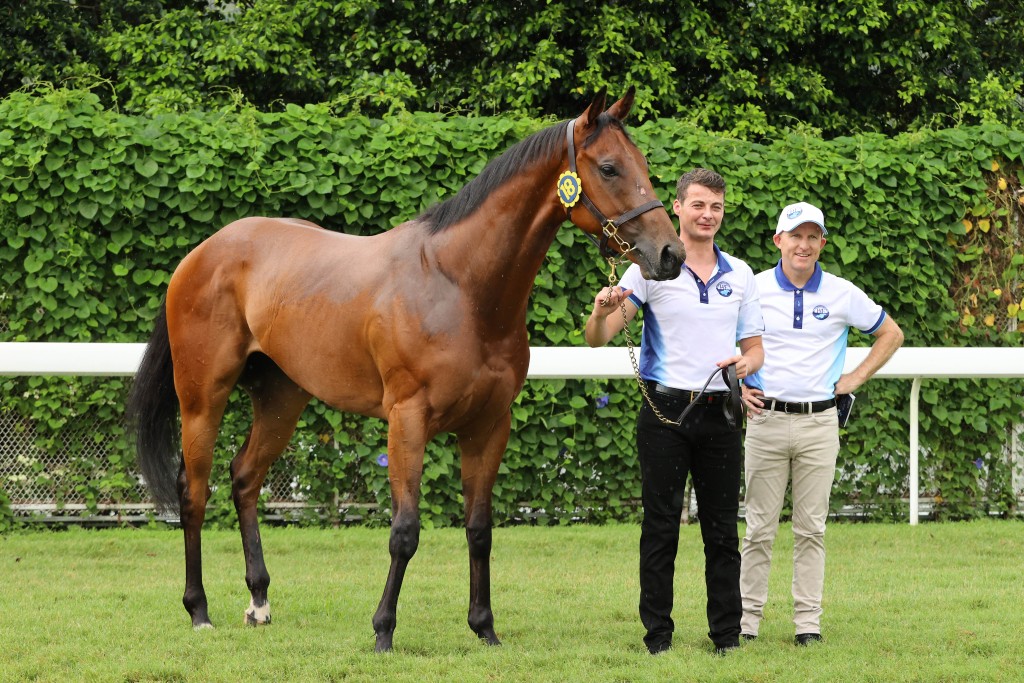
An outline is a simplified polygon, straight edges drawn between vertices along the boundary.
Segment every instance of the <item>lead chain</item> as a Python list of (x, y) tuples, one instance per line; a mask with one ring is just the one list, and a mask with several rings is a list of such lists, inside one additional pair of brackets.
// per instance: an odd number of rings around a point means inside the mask
[[(635, 353), (635, 348), (627, 317), (627, 311), (624, 298), (620, 305), (624, 324), (623, 328), (628, 350), (636, 381), (645, 400), (656, 416), (664, 424), (677, 426), (681, 423), (666, 418), (660, 410), (656, 407), (649, 394), (647, 386), (641, 377), (638, 363)], [(618, 281), (616, 269), (621, 261), (613, 257), (606, 258), (610, 268), (608, 280), (610, 287), (615, 287)], [(613, 232), (610, 236), (615, 238), (622, 245), (632, 248)]]

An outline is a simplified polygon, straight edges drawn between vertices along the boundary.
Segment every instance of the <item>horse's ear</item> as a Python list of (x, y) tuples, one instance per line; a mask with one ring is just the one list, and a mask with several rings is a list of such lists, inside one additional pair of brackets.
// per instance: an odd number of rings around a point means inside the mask
[(626, 94), (619, 100), (612, 105), (608, 110), (609, 114), (620, 121), (624, 121), (630, 110), (634, 102), (635, 86), (630, 86)]
[(579, 117), (579, 121), (582, 126), (586, 126), (595, 124), (599, 115), (604, 111), (606, 102), (606, 88), (602, 88), (600, 92), (595, 97), (588, 109)]

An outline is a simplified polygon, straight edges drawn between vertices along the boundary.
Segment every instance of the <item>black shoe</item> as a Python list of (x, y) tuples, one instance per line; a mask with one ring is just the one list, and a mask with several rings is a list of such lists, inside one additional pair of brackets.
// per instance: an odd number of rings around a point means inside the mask
[(757, 635), (750, 634), (746, 633), (741, 633), (740, 636), (741, 640), (748, 642), (754, 641), (757, 639)]
[(722, 656), (726, 655), (729, 651), (734, 650), (739, 648), (739, 642), (731, 644), (723, 645), (716, 645), (714, 649), (714, 654), (717, 656)]
[(798, 646), (806, 646), (823, 641), (822, 636), (818, 633), (804, 633), (802, 634), (797, 634), (795, 638), (795, 644)]
[(648, 649), (651, 655), (658, 655), (671, 649), (672, 645), (671, 641), (661, 641), (656, 643), (648, 645)]

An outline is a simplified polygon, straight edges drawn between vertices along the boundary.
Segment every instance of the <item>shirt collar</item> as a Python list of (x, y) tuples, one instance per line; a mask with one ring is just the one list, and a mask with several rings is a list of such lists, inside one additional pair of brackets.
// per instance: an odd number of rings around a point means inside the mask
[(729, 272), (733, 270), (731, 266), (720, 249), (717, 244), (713, 244), (713, 248), (717, 259), (718, 274)]
[[(711, 279), (706, 283), (709, 285), (716, 281), (720, 276), (733, 270), (731, 266), (723, 253), (716, 244), (713, 244), (713, 248), (716, 258), (716, 268), (713, 272)], [(697, 280), (697, 275), (684, 263), (680, 269), (685, 269), (690, 272), (693, 277)]]
[(796, 286), (789, 281), (783, 270), (781, 258), (775, 268), (775, 278), (781, 289), (785, 291), (795, 291), (799, 289), (811, 292), (817, 292), (821, 282), (823, 271), (819, 263), (815, 263), (815, 268), (813, 273), (806, 285), (801, 288)]

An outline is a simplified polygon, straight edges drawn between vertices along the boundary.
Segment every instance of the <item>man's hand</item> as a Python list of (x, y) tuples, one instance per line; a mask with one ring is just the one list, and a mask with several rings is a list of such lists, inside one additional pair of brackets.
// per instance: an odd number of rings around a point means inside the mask
[(764, 394), (760, 389), (749, 387), (743, 384), (742, 389), (742, 399), (744, 404), (747, 408), (747, 413), (748, 419), (763, 412), (764, 404), (763, 400)]
[(594, 306), (592, 315), (598, 319), (604, 319), (614, 311), (618, 310), (621, 305), (634, 290), (624, 290), (619, 286), (602, 288), (595, 297)]
[[(595, 297), (592, 311), (585, 326), (584, 336), (589, 346), (594, 347), (604, 346), (616, 334), (635, 316), (638, 309), (628, 298), (634, 290), (615, 286), (602, 288)], [(612, 313), (621, 310), (624, 305), (626, 309), (625, 320), (622, 315), (611, 317)]]

